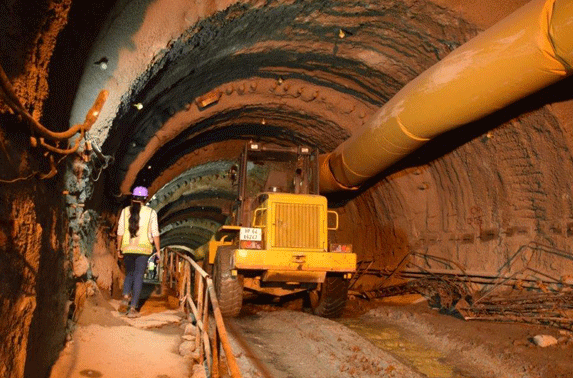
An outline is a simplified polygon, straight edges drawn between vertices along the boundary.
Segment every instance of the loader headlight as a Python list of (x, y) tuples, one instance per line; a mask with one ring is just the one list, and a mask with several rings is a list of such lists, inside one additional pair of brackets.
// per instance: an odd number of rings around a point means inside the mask
[(334, 244), (330, 244), (330, 252), (350, 253), (352, 253), (352, 245), (350, 244), (336, 244), (332, 243)]
[(240, 248), (243, 249), (255, 249), (259, 250), (263, 249), (262, 246), (262, 241), (244, 240), (240, 240)]

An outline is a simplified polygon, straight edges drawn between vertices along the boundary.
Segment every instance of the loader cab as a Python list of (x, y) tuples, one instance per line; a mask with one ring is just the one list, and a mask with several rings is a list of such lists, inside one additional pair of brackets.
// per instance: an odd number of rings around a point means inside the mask
[(319, 194), (318, 179), (318, 149), (307, 146), (282, 146), (277, 144), (256, 142), (251, 141), (246, 144), (239, 161), (239, 166), (230, 170), (236, 172), (235, 176), (237, 180), (238, 199), (234, 210), (233, 225), (249, 225), (251, 221), (252, 210), (259, 204), (266, 193)]

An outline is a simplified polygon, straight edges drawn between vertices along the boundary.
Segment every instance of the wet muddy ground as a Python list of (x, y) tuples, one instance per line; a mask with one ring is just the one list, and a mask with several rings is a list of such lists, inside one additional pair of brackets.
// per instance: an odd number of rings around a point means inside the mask
[[(483, 321), (466, 321), (451, 315), (442, 314), (428, 306), (427, 302), (416, 297), (389, 300), (365, 301), (357, 299), (349, 301), (344, 318), (333, 320), (319, 318), (298, 310), (293, 304), (280, 306), (266, 305), (247, 305), (243, 315), (235, 320), (234, 325), (253, 346), (256, 354), (276, 377), (297, 377), (304, 376), (327, 377), (359, 377), (380, 376), (448, 378), (538, 378), (561, 378), (573, 376), (573, 340), (570, 332), (556, 328), (512, 323), (499, 323)], [(532, 338), (537, 335), (549, 335), (558, 340), (557, 344), (544, 348), (534, 344)], [(259, 376), (252, 371), (244, 376)]]
[[(507, 324), (479, 321), (465, 321), (454, 316), (439, 313), (418, 297), (405, 297), (388, 300), (367, 301), (355, 298), (349, 301), (343, 317), (339, 319), (326, 319), (309, 314), (298, 300), (281, 303), (247, 301), (240, 316), (226, 321), (237, 360), (244, 378), (353, 377), (369, 377), (492, 378), (563, 378), (573, 376), (573, 340), (569, 332), (555, 328), (518, 324)], [(192, 361), (179, 355), (178, 345), (182, 342), (182, 327), (186, 323), (173, 296), (150, 298), (142, 309), (142, 318), (132, 322), (116, 314), (117, 301), (100, 297), (88, 300), (76, 330), (52, 372), (52, 377), (82, 377), (95, 372), (116, 378), (191, 377)], [(533, 337), (542, 334), (553, 336), (558, 341), (555, 345), (543, 348), (532, 343)]]

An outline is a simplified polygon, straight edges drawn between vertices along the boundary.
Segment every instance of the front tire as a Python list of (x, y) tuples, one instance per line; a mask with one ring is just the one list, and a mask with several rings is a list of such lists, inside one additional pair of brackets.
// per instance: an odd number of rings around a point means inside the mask
[(236, 317), (240, 312), (242, 306), (243, 292), (243, 280), (242, 276), (233, 277), (231, 273), (232, 266), (231, 261), (234, 249), (232, 246), (224, 246), (218, 248), (215, 260), (213, 276), (215, 289), (221, 312), (224, 317)]
[(321, 284), (314, 290), (309, 293), (310, 304), (313, 312), (316, 315), (328, 318), (336, 318), (341, 316), (347, 301), (348, 289), (348, 280), (338, 276), (327, 276), (324, 282)]

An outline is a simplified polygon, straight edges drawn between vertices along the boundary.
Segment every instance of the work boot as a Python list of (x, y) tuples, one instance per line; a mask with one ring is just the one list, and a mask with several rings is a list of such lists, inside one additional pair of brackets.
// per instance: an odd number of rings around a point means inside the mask
[(130, 318), (136, 318), (140, 317), (140, 315), (138, 311), (134, 308), (130, 308), (127, 314), (127, 317)]
[(128, 313), (129, 307), (129, 300), (128, 298), (124, 298), (121, 302), (118, 309), (118, 313), (123, 315)]

